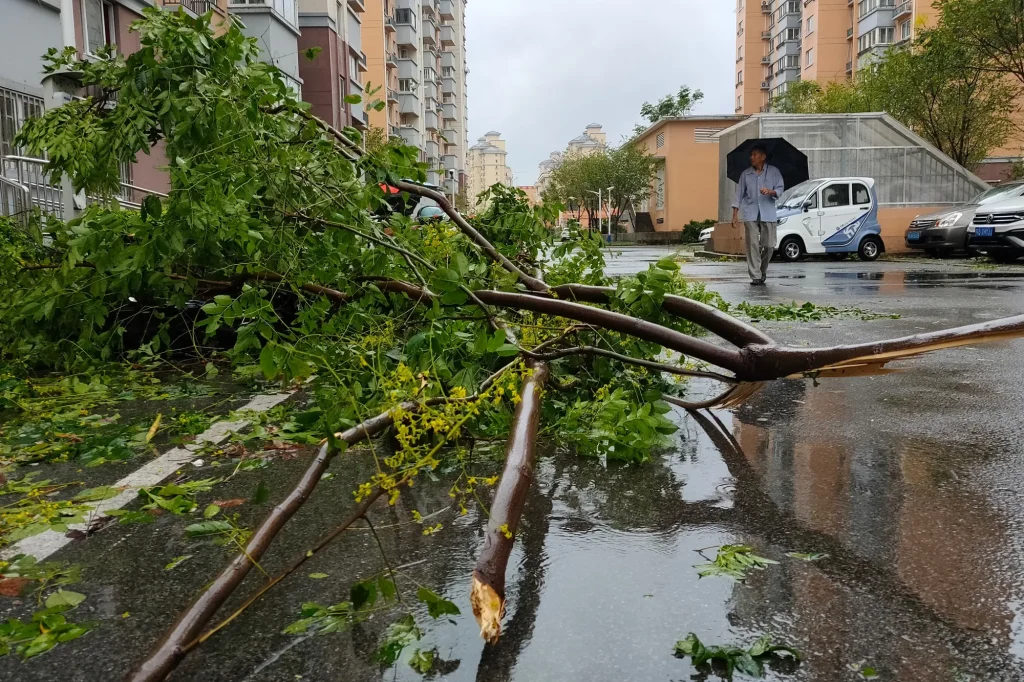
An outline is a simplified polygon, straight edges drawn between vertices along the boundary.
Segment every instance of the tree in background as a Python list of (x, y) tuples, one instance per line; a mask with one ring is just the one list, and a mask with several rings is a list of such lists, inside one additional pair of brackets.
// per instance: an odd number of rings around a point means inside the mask
[(971, 50), (982, 57), (981, 67), (995, 73), (1012, 75), (1024, 86), (1024, 4), (1024, 0), (938, 0), (937, 4), (942, 12), (941, 27), (951, 32), (963, 47)]
[(607, 188), (612, 187), (611, 223), (615, 225), (625, 208), (647, 196), (655, 176), (658, 162), (645, 148), (627, 143), (616, 148), (593, 154), (574, 154), (565, 158), (552, 174), (550, 185), (544, 196), (545, 201), (557, 201), (568, 206), (578, 220), (585, 210), (592, 223), (600, 212), (596, 193), (600, 191), (603, 199), (607, 197)]
[(1012, 130), (1018, 89), (1001, 74), (982, 68), (983, 58), (975, 51), (964, 45), (952, 31), (942, 28), (922, 33), (909, 50), (891, 50), (885, 59), (859, 70), (856, 80), (822, 86), (811, 82), (798, 83), (772, 102), (773, 110), (786, 113), (849, 113), (884, 111), (930, 142), (961, 165), (972, 168), (1007, 140)]
[[(654, 104), (645, 101), (641, 108), (640, 113), (651, 125), (667, 117), (680, 117), (689, 114), (695, 105), (705, 97), (701, 90), (694, 90), (685, 85), (680, 87), (678, 94), (664, 97)], [(649, 126), (637, 125), (634, 130), (635, 134), (643, 132)]]

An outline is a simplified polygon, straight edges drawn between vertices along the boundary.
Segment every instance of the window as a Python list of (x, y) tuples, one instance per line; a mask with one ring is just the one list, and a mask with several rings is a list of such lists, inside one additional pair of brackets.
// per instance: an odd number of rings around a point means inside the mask
[(814, 49), (812, 48), (806, 51), (806, 66), (812, 66), (814, 63)]
[(800, 68), (799, 55), (786, 55), (785, 62), (786, 68)]
[(442, 76), (445, 78), (455, 78), (455, 71), (454, 67), (442, 67)]
[(405, 8), (395, 10), (395, 22), (398, 24), (404, 24), (416, 26), (416, 16), (412, 9)]
[(743, 97), (742, 95), (738, 95), (736, 101), (736, 110), (738, 111), (742, 110), (743, 106), (742, 101), (743, 101)]
[(909, 40), (911, 36), (911, 21), (905, 21), (900, 26), (900, 41)]
[(743, 82), (743, 71), (741, 70), (737, 72), (737, 79), (736, 81), (737, 85), (741, 85)]
[(116, 44), (115, 35), (114, 9), (109, 3), (102, 0), (82, 0), (83, 28), (85, 46), (87, 54), (95, 54), (99, 49), (108, 44)]
[(737, 61), (742, 61), (743, 57), (743, 54), (744, 46), (742, 45), (737, 48)]
[(829, 186), (822, 191), (822, 207), (826, 208), (850, 206), (850, 186), (847, 184), (839, 184)]
[(656, 210), (663, 210), (665, 207), (665, 170), (663, 166), (657, 170), (655, 187), (656, 199)]
[(814, 32), (815, 28), (815, 17), (811, 16), (807, 18), (806, 25), (806, 34), (810, 34)]
[(881, 27), (876, 29), (878, 34), (877, 40), (877, 44), (882, 44), (886, 45), (894, 43), (895, 27)]
[(403, 79), (399, 79), (399, 91), (405, 93), (411, 93), (416, 92), (417, 83), (414, 79), (408, 78)]
[(855, 183), (853, 186), (854, 205), (863, 205), (870, 204), (871, 202), (870, 194), (868, 190), (863, 184)]
[(660, 149), (665, 146), (665, 133), (659, 133), (656, 138), (656, 148)]
[(741, 19), (738, 23), (738, 29), (737, 33), (741, 36), (744, 30), (744, 23)]
[(413, 51), (409, 49), (409, 48), (405, 46), (401, 46), (398, 51), (398, 55), (400, 59), (411, 59), (412, 57)]
[(859, 17), (863, 17), (878, 9), (885, 8), (893, 8), (895, 4), (895, 0), (861, 0), (858, 6), (859, 10)]
[(804, 201), (804, 205), (808, 210), (812, 210), (817, 209), (818, 205), (818, 193), (814, 192)]

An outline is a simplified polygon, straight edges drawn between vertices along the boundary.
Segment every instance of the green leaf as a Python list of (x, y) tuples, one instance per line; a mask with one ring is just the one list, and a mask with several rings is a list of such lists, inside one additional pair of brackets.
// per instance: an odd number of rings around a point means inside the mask
[(173, 559), (169, 563), (165, 565), (164, 570), (172, 570), (178, 566), (182, 564), (192, 557), (194, 555), (181, 555)]
[(434, 665), (435, 651), (422, 651), (417, 649), (410, 658), (409, 665), (416, 671), (421, 674), (425, 674), (430, 673)]
[(112, 498), (118, 495), (120, 491), (114, 487), (108, 486), (102, 486), (84, 490), (75, 495), (72, 499), (77, 502), (85, 502), (100, 501)]
[(265, 481), (260, 480), (254, 493), (250, 501), (255, 504), (265, 504), (269, 499), (270, 495), (270, 491)]
[(361, 103), (363, 99), (360, 95), (356, 94), (350, 94), (345, 97), (344, 100), (347, 104), (353, 105), (357, 105)]
[(203, 514), (205, 519), (210, 519), (217, 515), (221, 510), (219, 506), (215, 504), (211, 504), (206, 507)]
[(439, 268), (432, 273), (430, 280), (431, 288), (440, 293), (448, 292), (458, 290), (462, 283), (462, 279), (456, 271), (448, 268)]
[(144, 220), (159, 220), (162, 214), (162, 203), (159, 197), (152, 195), (148, 195), (142, 202), (141, 212)]
[(505, 357), (513, 356), (519, 353), (520, 349), (516, 346), (511, 344), (506, 343), (501, 345), (500, 347), (495, 350), (495, 352), (498, 356)]
[(75, 607), (87, 599), (85, 595), (76, 592), (64, 590), (58, 590), (47, 597), (45, 604), (47, 608), (66, 607)]
[(350, 598), (354, 609), (358, 610), (364, 607), (372, 607), (376, 601), (377, 593), (377, 588), (376, 583), (369, 581), (357, 582), (351, 587)]
[(308, 577), (312, 579), (318, 580), (328, 578), (330, 574), (322, 573), (311, 573)]
[(260, 354), (259, 363), (265, 377), (269, 380), (273, 380), (278, 377), (279, 371), (275, 356), (274, 346), (268, 343), (263, 348)]
[(212, 535), (218, 535), (232, 530), (233, 526), (229, 522), (220, 520), (214, 521), (206, 521), (190, 525), (185, 528), (186, 536), (191, 538)]
[[(322, 47), (318, 46), (314, 46), (306, 49), (303, 53), (306, 59), (312, 62), (322, 50)], [(348, 99), (346, 96), (346, 102)]]
[(439, 618), (445, 615), (459, 615), (462, 613), (455, 604), (442, 598), (427, 588), (422, 586), (417, 592), (417, 598), (428, 607), (428, 612), (431, 617), (435, 619)]
[(393, 601), (396, 595), (396, 587), (393, 580), (381, 576), (377, 580), (378, 591), (385, 601)]

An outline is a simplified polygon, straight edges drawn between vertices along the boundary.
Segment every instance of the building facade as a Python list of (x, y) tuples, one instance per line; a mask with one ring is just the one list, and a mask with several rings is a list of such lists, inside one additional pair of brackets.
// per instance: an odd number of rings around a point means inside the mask
[(744, 119), (744, 115), (726, 115), (722, 116), (690, 116), (675, 118), (664, 118), (637, 137), (634, 143), (646, 149), (660, 161), (655, 181), (648, 200), (635, 207), (637, 231), (680, 232), (691, 221), (701, 221), (716, 218), (718, 211), (718, 190), (719, 144), (716, 135)]
[[(770, 112), (772, 100), (786, 92), (794, 82), (812, 80), (823, 84), (855, 77), (857, 71), (884, 57), (888, 50), (910, 44), (921, 30), (934, 26), (939, 17), (939, 10), (932, 6), (932, 0), (736, 0), (736, 57), (735, 112), (747, 114)], [(990, 183), (1006, 179), (1014, 164), (1024, 157), (1024, 137), (1019, 132), (980, 165), (978, 175)], [(1024, 104), (1022, 100), (1017, 124), (1024, 124)]]
[(384, 100), (387, 106), (381, 111), (369, 111), (369, 123), (421, 149), (421, 158), (429, 167), (428, 182), (443, 184), (449, 193), (454, 193), (466, 183), (468, 112), (466, 77), (468, 72), (465, 44), (465, 18), (466, 0), (365, 0), (366, 11), (362, 27), (362, 43), (367, 56), (367, 78), (370, 83), (381, 88), (378, 94), (369, 96), (369, 101)]
[(499, 184), (513, 186), (513, 174), (507, 163), (506, 143), (501, 137), (501, 133), (494, 131), (490, 131), (468, 150), (467, 160), (468, 192), (471, 205), (480, 206), (477, 202), (478, 195), (494, 185)]
[(564, 151), (552, 152), (549, 157), (540, 163), (538, 169), (538, 177), (536, 185), (538, 196), (543, 196), (544, 191), (549, 187), (552, 174), (566, 157), (579, 154), (591, 154), (607, 150), (607, 135), (603, 130), (603, 126), (598, 123), (590, 123), (581, 135), (569, 141)]

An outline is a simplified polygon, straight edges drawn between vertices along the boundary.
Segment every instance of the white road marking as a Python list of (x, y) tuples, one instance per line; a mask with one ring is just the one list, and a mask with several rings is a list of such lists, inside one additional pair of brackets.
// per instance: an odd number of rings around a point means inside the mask
[[(94, 504), (97, 511), (92, 512), (90, 522), (106, 517), (105, 511), (123, 508), (138, 498), (138, 489), (157, 485), (195, 457), (195, 451), (207, 444), (219, 444), (228, 439), (231, 434), (247, 427), (251, 422), (245, 419), (236, 421), (219, 421), (197, 436), (193, 444), (171, 449), (110, 486), (110, 487), (123, 490), (114, 497)], [(26, 538), (0, 551), (0, 558), (7, 559), (19, 554), (31, 555), (40, 562), (73, 541), (63, 533), (49, 530), (39, 534)], [(237, 411), (265, 412), (291, 397), (293, 393), (260, 394)], [(89, 523), (69, 525), (69, 530), (86, 530)]]

